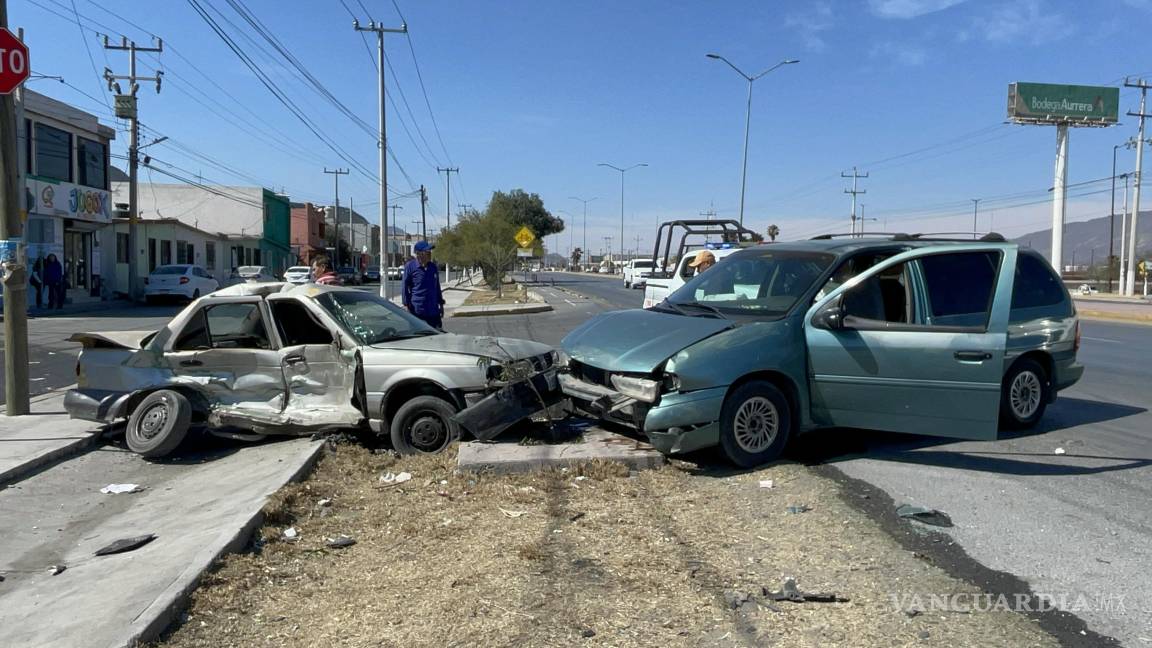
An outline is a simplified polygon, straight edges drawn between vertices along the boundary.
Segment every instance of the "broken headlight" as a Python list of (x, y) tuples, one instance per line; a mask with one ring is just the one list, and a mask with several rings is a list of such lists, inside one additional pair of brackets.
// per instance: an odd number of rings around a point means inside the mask
[(657, 398), (660, 392), (660, 382), (650, 379), (615, 374), (611, 376), (611, 381), (618, 391), (623, 394), (644, 402), (654, 402)]

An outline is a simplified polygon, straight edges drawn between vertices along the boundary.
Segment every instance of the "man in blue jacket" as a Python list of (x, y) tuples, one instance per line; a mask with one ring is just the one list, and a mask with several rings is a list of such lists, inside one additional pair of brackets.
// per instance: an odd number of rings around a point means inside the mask
[(431, 251), (435, 246), (425, 241), (419, 241), (414, 245), (415, 258), (408, 261), (404, 268), (402, 283), (403, 304), (409, 312), (437, 329), (442, 329), (443, 308), (444, 302), (439, 277), (439, 270), (435, 263), (431, 261)]

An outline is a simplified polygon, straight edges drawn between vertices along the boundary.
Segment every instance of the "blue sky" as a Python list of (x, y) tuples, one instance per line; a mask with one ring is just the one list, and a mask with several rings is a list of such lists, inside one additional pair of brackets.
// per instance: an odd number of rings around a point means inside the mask
[[(597, 252), (608, 235), (620, 246), (620, 174), (596, 164), (650, 164), (626, 173), (625, 247), (650, 247), (656, 223), (715, 209), (719, 217), (737, 217), (747, 83), (721, 62), (704, 57), (715, 51), (752, 74), (787, 58), (801, 59), (758, 80), (754, 88), (745, 219), (758, 230), (777, 223), (786, 239), (848, 229), (850, 204), (841, 173), (855, 166), (871, 175), (860, 184), (867, 228), (897, 231), (970, 230), (973, 198), (980, 198), (980, 226), (1015, 235), (1048, 226), (1056, 129), (1005, 124), (1006, 88), (1013, 80), (1118, 86), (1126, 75), (1152, 75), (1152, 1), (1079, 2), (946, 0), (613, 2), (399, 0), (436, 125), (429, 115), (408, 42), (402, 34), (387, 36), (389, 90), (399, 110), (389, 105), (389, 142), (400, 163), (389, 166), (389, 185), (403, 194), (422, 183), (430, 189), (430, 225), (444, 225), (445, 187), (436, 166), (459, 166), (452, 180), (452, 211), (462, 202), (481, 207), (493, 190), (519, 188), (541, 194), (547, 207), (576, 226), (551, 242), (563, 252), (584, 237), (582, 205), (569, 196), (590, 197), (587, 242)], [(9, 0), (9, 23), (25, 29), (35, 73), (63, 76), (70, 86), (43, 78), (28, 87), (97, 113), (114, 125), (96, 68), (126, 72), (127, 55), (103, 50), (97, 33), (149, 42), (152, 33), (166, 40), (163, 55), (141, 55), (141, 74), (158, 66), (167, 72), (160, 96), (146, 83), (139, 94), (144, 132), (172, 138), (148, 150), (156, 160), (215, 183), (281, 186), (295, 199), (330, 202), (333, 179), (322, 168), (351, 167), (281, 105), (184, 0), (74, 0), (82, 28), (76, 24), (71, 0)], [(367, 49), (340, 0), (244, 0), (244, 5), (337, 97), (370, 127), (377, 123), (376, 75)], [(198, 0), (335, 144), (370, 173), (377, 169), (375, 140), (316, 93), (244, 22), (226, 0)], [(1112, 147), (1136, 133), (1136, 119), (1125, 117), (1117, 128), (1072, 130), (1069, 183), (1107, 179), (1111, 172)], [(1073, 188), (1069, 220), (1108, 214), (1107, 180)], [(342, 204), (351, 197), (366, 216), (379, 214), (375, 183), (356, 171), (340, 180)], [(391, 0), (343, 0), (352, 12), (398, 27), (402, 19)], [(412, 229), (419, 200), (402, 197), (398, 225)], [(1121, 111), (1137, 109), (1138, 91), (1121, 92)], [(1132, 168), (1134, 155), (1121, 148), (1120, 171)], [(121, 132), (113, 152), (124, 153), (128, 136)], [(188, 149), (229, 166), (223, 170)]]

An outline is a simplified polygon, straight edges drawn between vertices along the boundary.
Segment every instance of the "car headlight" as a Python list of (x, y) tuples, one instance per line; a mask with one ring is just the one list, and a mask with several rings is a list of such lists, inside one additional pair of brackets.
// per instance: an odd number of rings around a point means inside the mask
[(554, 367), (561, 368), (566, 368), (570, 361), (570, 356), (561, 350), (555, 350), (551, 352), (552, 356), (552, 363)]
[(654, 402), (657, 398), (660, 392), (660, 383), (654, 380), (622, 375), (611, 375), (611, 381), (618, 391), (623, 394), (645, 402)]

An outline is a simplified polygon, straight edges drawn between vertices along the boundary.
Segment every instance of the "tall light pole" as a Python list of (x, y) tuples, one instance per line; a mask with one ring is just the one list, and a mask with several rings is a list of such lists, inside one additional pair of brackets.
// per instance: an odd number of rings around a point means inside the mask
[[(587, 204), (599, 198), (597, 196), (590, 199), (584, 199), (573, 196), (570, 199), (576, 200), (582, 202), (584, 207), (583, 216), (583, 246), (582, 251), (584, 256), (589, 254), (587, 243)], [(584, 260), (582, 255), (582, 265)]]
[(976, 199), (969, 199), (974, 203), (973, 222), (973, 231), (974, 237), (977, 233), (977, 226), (978, 208), (978, 204), (982, 199), (974, 198)]
[(646, 167), (649, 165), (645, 163), (635, 164), (626, 168), (622, 168), (606, 163), (599, 163), (598, 166), (611, 168), (620, 172), (621, 182), (621, 199), (620, 203), (621, 207), (620, 247), (620, 261), (622, 261), (624, 256), (624, 176), (625, 172), (638, 167)]
[(387, 214), (388, 209), (387, 192), (387, 167), (386, 158), (387, 152), (385, 90), (385, 61), (384, 33), (407, 33), (407, 26), (403, 23), (400, 29), (387, 28), (370, 20), (368, 27), (362, 27), (358, 21), (354, 19), (354, 30), (358, 32), (374, 32), (378, 39), (378, 100), (379, 110), (378, 143), (379, 188), (382, 272), (383, 277), (380, 282), (379, 293), (381, 297), (388, 298), (390, 291), (387, 277), (389, 252), (388, 247), (389, 236)]
[(746, 178), (752, 95), (752, 88), (753, 82), (780, 67), (784, 65), (798, 63), (799, 59), (786, 59), (753, 76), (749, 76), (724, 57), (714, 53), (709, 53), (705, 56), (709, 58), (723, 61), (744, 78), (748, 81), (748, 89), (743, 157), (739, 222), (743, 225), (746, 185)]

